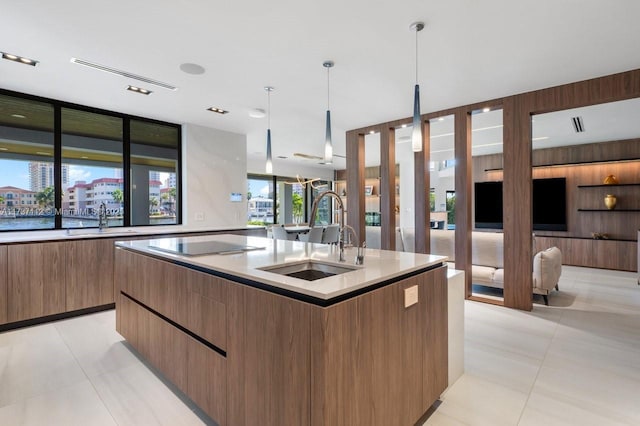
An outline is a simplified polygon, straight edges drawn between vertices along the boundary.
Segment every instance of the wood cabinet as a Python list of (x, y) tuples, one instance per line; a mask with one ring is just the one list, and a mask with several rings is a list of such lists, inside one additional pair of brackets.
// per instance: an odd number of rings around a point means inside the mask
[[(371, 425), (414, 424), (447, 387), (447, 290), (446, 267), (439, 267), (327, 307), (323, 307), (200, 272), (153, 257), (117, 247), (115, 257), (118, 288), (117, 329), (141, 355), (162, 372), (220, 425), (337, 425), (366, 424)], [(417, 286), (418, 302), (405, 308), (405, 289)], [(186, 314), (178, 313), (188, 307)]]
[(86, 240), (63, 242), (67, 254), (66, 271), (67, 282), (66, 287), (66, 311), (70, 311), (114, 303), (113, 277), (114, 251), (114, 239), (102, 239), (100, 240)]
[(0, 246), (0, 324), (3, 324), (7, 322), (8, 313), (7, 311), (8, 307), (7, 303), (8, 295), (7, 264), (7, 246)]
[(65, 312), (66, 250), (65, 243), (56, 242), (27, 244), (8, 245), (8, 322), (18, 321)]

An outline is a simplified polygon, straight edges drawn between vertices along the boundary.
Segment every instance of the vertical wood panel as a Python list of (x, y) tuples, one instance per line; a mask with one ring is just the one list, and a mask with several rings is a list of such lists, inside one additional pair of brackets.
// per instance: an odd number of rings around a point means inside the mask
[(465, 109), (457, 109), (454, 114), (455, 126), (454, 144), (456, 165), (455, 176), (456, 207), (455, 216), (456, 225), (455, 232), (455, 264), (457, 269), (465, 271), (465, 299), (472, 295), (471, 252), (472, 207), (471, 200), (472, 191), (471, 162), (471, 118)]
[(310, 382), (309, 378), (310, 364), (310, 306), (303, 303), (264, 291), (245, 287), (245, 324), (244, 354), (245, 364), (245, 425), (308, 425), (310, 417)]
[(64, 243), (67, 251), (66, 274), (67, 279), (66, 288), (66, 310), (70, 311), (114, 303), (114, 291), (113, 287), (114, 279), (113, 271), (114, 259), (114, 240), (110, 239), (70, 241)]
[(60, 313), (65, 311), (65, 266), (66, 256), (64, 243), (36, 243), (32, 244), (19, 244), (8, 246), (8, 321), (12, 322)]
[(504, 245), (504, 264), (505, 268), (504, 291), (504, 305), (510, 307), (530, 311), (532, 307), (532, 272), (533, 268), (532, 255), (532, 182), (531, 123), (527, 101), (523, 98), (510, 97), (505, 99), (503, 113), (504, 178), (503, 189)]
[(5, 324), (8, 320), (8, 308), (7, 304), (8, 296), (8, 289), (7, 266), (7, 246), (0, 246), (0, 324)]
[(190, 337), (187, 337), (188, 351), (187, 373), (188, 375), (188, 388), (187, 395), (206, 413), (213, 419), (215, 419), (219, 426), (224, 426), (232, 423), (227, 423), (226, 412), (226, 385), (227, 375), (225, 358)]
[(423, 279), (420, 285), (420, 292), (427, 307), (424, 311), (424, 320), (420, 322), (426, 331), (427, 335), (423, 343), (423, 360), (424, 364), (423, 371), (423, 399), (425, 404), (422, 408), (425, 412), (433, 402), (440, 397), (448, 385), (448, 305), (447, 300), (448, 296), (446, 268), (427, 273), (430, 278)]
[(346, 141), (347, 189), (347, 193), (349, 197), (349, 203), (347, 215), (347, 223), (354, 228), (360, 241), (365, 238), (365, 223), (364, 219), (365, 211), (364, 180), (365, 169), (364, 166), (364, 135), (353, 132), (347, 132)]
[(395, 128), (382, 126), (380, 129), (380, 157), (381, 161), (380, 182), (381, 206), (380, 204), (381, 220), (381, 248), (387, 250), (396, 250), (395, 241), (396, 215), (395, 211), (396, 205), (396, 192), (395, 188), (396, 180), (395, 137)]
[(230, 285), (228, 289), (227, 330), (227, 408), (226, 413), (228, 424), (241, 426), (246, 425), (245, 410), (245, 383), (246, 379), (245, 372), (245, 321), (244, 286), (238, 285)]
[(418, 152), (414, 154), (414, 188), (415, 192), (414, 199), (415, 225), (415, 253), (430, 253), (430, 206), (429, 202), (430, 186), (429, 157), (430, 159), (430, 127), (428, 121), (422, 120), (422, 151)]

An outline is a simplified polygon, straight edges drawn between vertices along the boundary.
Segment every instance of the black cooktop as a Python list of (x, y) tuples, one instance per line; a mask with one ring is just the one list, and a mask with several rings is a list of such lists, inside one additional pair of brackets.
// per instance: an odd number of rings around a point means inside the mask
[(239, 244), (220, 241), (198, 241), (196, 242), (177, 242), (175, 248), (162, 247), (160, 246), (150, 245), (149, 248), (189, 256), (223, 254), (231, 254), (244, 252), (254, 250), (264, 249), (264, 247), (251, 246)]

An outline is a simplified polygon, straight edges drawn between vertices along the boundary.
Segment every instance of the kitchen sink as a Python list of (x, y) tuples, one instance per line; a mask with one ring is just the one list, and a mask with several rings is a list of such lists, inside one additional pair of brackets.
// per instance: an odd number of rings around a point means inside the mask
[(311, 260), (306, 260), (299, 262), (292, 262), (260, 268), (260, 270), (310, 281), (316, 280), (357, 270), (359, 268), (343, 265), (339, 265)]

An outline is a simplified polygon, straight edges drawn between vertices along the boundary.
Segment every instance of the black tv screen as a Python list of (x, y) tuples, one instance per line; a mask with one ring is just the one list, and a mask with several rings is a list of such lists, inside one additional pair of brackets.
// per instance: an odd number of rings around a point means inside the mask
[[(566, 200), (566, 178), (547, 178), (545, 179), (534, 179), (532, 186), (532, 199), (533, 209), (532, 214), (533, 230), (567, 231)], [(475, 182), (475, 228), (503, 229), (503, 215), (502, 182)]]

